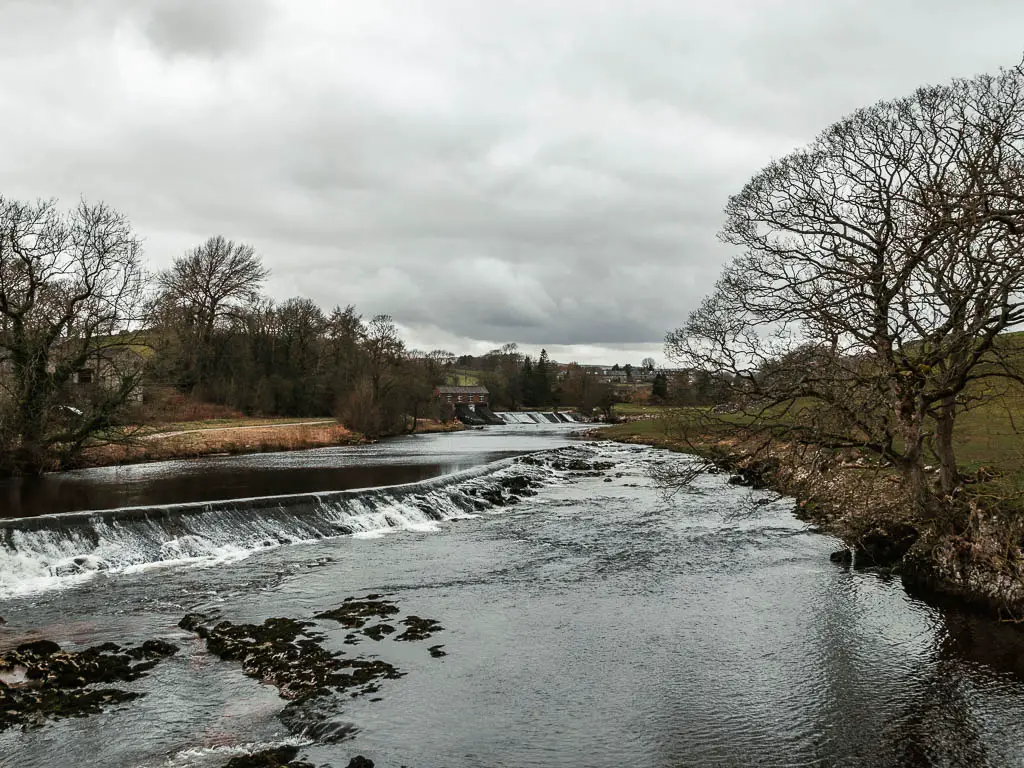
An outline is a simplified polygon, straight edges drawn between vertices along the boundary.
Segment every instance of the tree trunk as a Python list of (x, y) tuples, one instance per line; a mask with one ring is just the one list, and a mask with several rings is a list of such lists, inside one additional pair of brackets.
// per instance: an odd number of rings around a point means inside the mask
[(949, 396), (941, 401), (936, 421), (935, 441), (937, 457), (940, 465), (940, 478), (941, 488), (944, 494), (949, 495), (959, 486), (960, 480), (953, 443), (953, 436), (956, 411), (955, 397)]
[[(41, 475), (48, 467), (48, 452), (45, 438), (47, 414), (51, 393), (47, 377), (44, 357), (40, 357), (26, 365), (16, 365), (15, 370), (16, 385), (19, 392), (16, 417), (14, 423), (15, 438), (14, 467), (17, 474), (30, 475)], [(20, 357), (25, 358), (30, 354), (22, 349)]]
[(19, 438), (15, 453), (14, 468), (18, 475), (41, 475), (48, 467), (48, 453), (43, 436), (44, 430), (41, 420), (30, 415), (19, 418), (18, 430)]
[(904, 474), (912, 497), (920, 512), (924, 513), (926, 517), (932, 512), (931, 495), (928, 480), (923, 465), (923, 461), (919, 460), (905, 466)]
[(898, 411), (900, 415), (899, 436), (903, 443), (903, 459), (901, 463), (903, 474), (915, 503), (919, 507), (919, 511), (927, 515), (933, 512), (932, 496), (927, 476), (924, 469), (924, 406), (917, 394), (900, 398)]

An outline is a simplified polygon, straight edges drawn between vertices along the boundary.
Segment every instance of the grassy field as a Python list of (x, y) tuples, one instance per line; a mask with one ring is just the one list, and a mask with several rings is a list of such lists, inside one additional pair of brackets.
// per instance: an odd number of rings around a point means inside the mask
[(329, 417), (317, 418), (217, 418), (189, 421), (184, 421), (163, 423), (146, 428), (146, 432), (155, 436), (166, 433), (188, 431), (219, 430), (258, 427), (271, 427), (306, 422), (327, 424), (336, 423), (335, 419)]
[(659, 415), (674, 409), (670, 406), (626, 403), (618, 403), (613, 406), (613, 413), (618, 417), (641, 415)]
[(86, 449), (84, 456), (86, 465), (97, 466), (189, 458), (221, 454), (234, 454), (284, 451), (363, 443), (364, 437), (331, 420), (312, 424), (273, 424), (259, 425), (245, 424), (232, 427), (213, 427), (146, 435), (131, 444), (98, 446)]
[[(959, 414), (954, 434), (957, 460), (966, 475), (977, 475), (980, 470), (996, 476), (992, 483), (992, 489), (1001, 495), (1018, 494), (1024, 500), (1024, 386), (1013, 382), (1002, 382), (995, 397)], [(602, 434), (610, 439), (637, 440), (685, 448), (684, 434), (699, 444), (709, 444), (730, 436), (742, 417), (722, 414), (710, 422), (700, 418), (704, 410), (695, 408), (679, 408), (623, 404), (615, 407), (616, 416), (624, 417), (649, 416), (653, 417), (610, 426), (602, 430)]]
[(478, 374), (470, 370), (458, 369), (452, 375), (452, 386), (474, 386), (479, 385), (480, 381)]

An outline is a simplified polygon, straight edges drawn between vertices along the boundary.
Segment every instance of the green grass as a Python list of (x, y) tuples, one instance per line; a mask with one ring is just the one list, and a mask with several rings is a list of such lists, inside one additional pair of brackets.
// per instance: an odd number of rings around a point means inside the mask
[[(988, 392), (990, 399), (959, 415), (954, 432), (956, 456), (962, 471), (973, 476), (982, 468), (994, 472), (995, 478), (976, 486), (974, 493), (1008, 500), (1019, 499), (1019, 505), (1024, 506), (1024, 385), (1003, 381)], [(681, 447), (686, 446), (682, 436), (688, 434), (700, 442), (713, 442), (716, 436), (727, 437), (735, 434), (734, 428), (741, 425), (745, 417), (739, 414), (718, 414), (712, 419), (702, 418), (707, 409), (693, 408), (658, 408), (651, 406), (616, 406), (616, 413), (621, 416), (645, 413), (660, 413), (661, 417), (610, 426), (603, 430), (603, 435), (610, 439), (637, 439)]]
[(613, 440), (634, 437), (646, 438), (651, 437), (666, 437), (676, 432), (672, 428), (672, 422), (664, 418), (612, 425), (602, 429), (602, 436)]
[(1024, 385), (1006, 386), (999, 397), (966, 412), (958, 417), (954, 434), (958, 461), (965, 469), (972, 471), (983, 466), (991, 467), (1004, 472), (1015, 473), (1024, 478)]
[(456, 369), (450, 376), (452, 380), (451, 384), (454, 386), (475, 386), (480, 384), (479, 376), (473, 371), (462, 369)]
[(613, 406), (613, 413), (618, 416), (624, 416), (648, 414), (655, 414), (660, 415), (672, 410), (672, 406), (642, 404), (624, 403), (618, 403)]

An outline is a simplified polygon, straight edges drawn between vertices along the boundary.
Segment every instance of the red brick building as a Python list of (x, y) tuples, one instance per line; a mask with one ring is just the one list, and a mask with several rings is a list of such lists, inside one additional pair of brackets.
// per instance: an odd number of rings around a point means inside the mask
[(455, 407), (460, 404), (483, 405), (489, 405), (489, 390), (483, 386), (462, 386), (440, 385), (435, 388), (435, 397), (443, 404), (450, 404)]

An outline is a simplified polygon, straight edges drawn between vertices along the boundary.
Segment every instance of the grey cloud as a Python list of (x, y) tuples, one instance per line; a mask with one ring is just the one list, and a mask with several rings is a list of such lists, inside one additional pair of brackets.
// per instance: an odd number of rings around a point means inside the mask
[(165, 0), (151, 0), (139, 4), (142, 30), (158, 50), (167, 55), (194, 55), (217, 56), (251, 46), (256, 38), (262, 35), (264, 22), (269, 9), (265, 0)]
[[(0, 112), (0, 140), (6, 148), (5, 195), (101, 198), (126, 211), (144, 236), (154, 269), (212, 232), (254, 242), (274, 272), (268, 287), (278, 299), (302, 293), (325, 305), (355, 303), (365, 315), (388, 311), (415, 336), (417, 346), (478, 349), (506, 341), (553, 347), (568, 356), (647, 352), (697, 304), (730, 254), (715, 238), (726, 198), (768, 161), (806, 142), (829, 123), (858, 106), (909, 92), (917, 86), (1017, 62), (1024, 11), (1011, 2), (935, 3), (835, 0), (730, 0), (712, 4), (565, 0), (393, 2), (129, 0), (40, 0), (0, 4), (0, 29), (19, 29), (0, 61)], [(48, 46), (22, 43), (47, 35)]]

